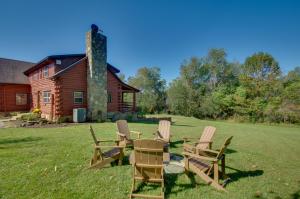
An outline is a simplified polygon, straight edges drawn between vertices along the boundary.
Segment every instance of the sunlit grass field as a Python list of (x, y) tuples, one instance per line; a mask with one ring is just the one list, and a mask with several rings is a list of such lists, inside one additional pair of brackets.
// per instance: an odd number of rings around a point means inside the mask
[[(8, 198), (12, 199), (23, 198), (86, 198), (117, 199), (128, 198), (130, 192), (132, 180), (132, 167), (125, 161), (123, 166), (109, 166), (100, 170), (87, 170), (93, 151), (93, 142), (88, 129), (88, 123), (60, 128), (14, 128), (0, 129), (0, 198)], [(213, 148), (218, 148), (227, 136), (234, 136), (227, 152), (227, 166), (226, 171), (233, 181), (226, 186), (228, 193), (220, 192), (205, 184), (199, 177), (195, 176), (196, 182), (192, 183), (184, 174), (176, 175), (166, 175), (166, 188), (165, 192), (166, 198), (211, 198), (235, 198), (239, 199), (248, 198), (288, 198), (293, 199), (300, 198), (300, 126), (247, 124), (243, 124), (214, 121), (206, 121), (188, 117), (172, 116), (173, 122), (171, 130), (173, 135), (170, 152), (179, 154), (183, 151), (181, 138), (185, 136), (194, 137), (199, 137), (205, 125), (214, 125), (217, 129), (214, 139)], [(98, 138), (109, 139), (116, 139), (115, 123), (94, 123), (93, 126)], [(153, 138), (152, 133), (158, 128), (156, 123), (129, 123), (130, 130), (137, 130), (143, 133), (143, 138)], [(129, 154), (130, 150), (125, 151)]]

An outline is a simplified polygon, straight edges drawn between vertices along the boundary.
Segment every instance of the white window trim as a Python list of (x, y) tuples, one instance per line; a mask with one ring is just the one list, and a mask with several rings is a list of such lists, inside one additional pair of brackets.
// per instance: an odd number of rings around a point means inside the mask
[[(43, 91), (42, 94), (43, 102), (44, 104), (48, 104), (51, 103), (51, 91)], [(45, 97), (45, 93), (48, 93), (50, 95)], [(46, 101), (44, 100), (47, 99)]]
[[(45, 66), (43, 69), (43, 77), (49, 77), (49, 66)], [(45, 75), (46, 74), (48, 75)]]
[[(84, 100), (84, 92), (82, 91), (74, 91), (73, 94), (73, 103), (76, 104), (83, 104)], [(75, 97), (75, 93), (81, 93), (82, 96), (80, 97)], [(82, 101), (80, 102), (76, 102), (75, 98), (76, 99), (82, 99)]]

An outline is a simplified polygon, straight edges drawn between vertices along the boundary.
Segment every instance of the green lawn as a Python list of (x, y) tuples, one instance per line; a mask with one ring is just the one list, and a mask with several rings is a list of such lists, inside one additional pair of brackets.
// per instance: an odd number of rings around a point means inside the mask
[[(127, 164), (120, 166), (108, 167), (101, 170), (88, 170), (89, 162), (92, 155), (92, 139), (88, 130), (88, 125), (77, 125), (60, 128), (44, 128), (40, 129), (16, 128), (0, 129), (0, 175), (0, 198), (88, 198), (110, 198), (115, 199), (128, 198), (131, 186), (131, 177), (132, 173), (131, 166)], [(225, 122), (204, 121), (192, 118), (173, 116), (174, 123), (171, 130), (173, 134), (171, 152), (181, 153), (182, 149), (180, 138), (187, 135), (199, 137), (205, 125), (212, 125), (218, 127), (214, 140), (213, 148), (219, 147), (226, 137), (233, 135), (232, 143), (229, 147), (227, 158), (227, 172), (233, 180), (227, 187), (228, 193), (219, 192), (204, 184), (200, 178), (196, 177), (196, 183), (192, 183), (184, 174), (176, 176), (166, 176), (166, 198), (235, 198), (239, 199), (246, 198), (291, 198), (295, 199), (300, 197), (300, 127), (292, 126), (275, 126), (231, 123)], [(93, 126), (99, 138), (116, 138), (114, 123), (100, 123)], [(152, 138), (152, 133), (157, 129), (157, 124), (135, 123), (130, 123), (129, 127), (133, 130), (140, 130), (145, 138)]]

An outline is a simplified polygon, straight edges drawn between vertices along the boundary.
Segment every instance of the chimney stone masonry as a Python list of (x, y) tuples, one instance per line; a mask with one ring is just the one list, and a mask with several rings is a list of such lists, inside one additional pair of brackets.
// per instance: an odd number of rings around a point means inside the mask
[(93, 24), (90, 31), (86, 32), (86, 54), (88, 58), (87, 81), (87, 101), (88, 105), (87, 116), (89, 120), (94, 121), (102, 121), (106, 120), (107, 114), (107, 41), (107, 37), (98, 32), (98, 27)]

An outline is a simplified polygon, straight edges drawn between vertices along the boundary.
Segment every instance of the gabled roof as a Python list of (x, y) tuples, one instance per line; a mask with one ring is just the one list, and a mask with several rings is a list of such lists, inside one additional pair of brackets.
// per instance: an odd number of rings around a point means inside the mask
[[(68, 68), (71, 68), (76, 63), (86, 57), (86, 54), (66, 54), (62, 55), (54, 55), (48, 56), (43, 59), (33, 66), (24, 72), (24, 74), (28, 76), (30, 73), (47, 64), (54, 60), (58, 59), (62, 60), (68, 58), (76, 58), (76, 60), (69, 64), (68, 65), (60, 66), (60, 70), (61, 69), (57, 74), (61, 72), (62, 71), (68, 70)], [(118, 73), (121, 71), (107, 62), (107, 69), (114, 73)]]
[(118, 79), (119, 83), (120, 82), (123, 87), (124, 88), (130, 90), (132, 90), (136, 92), (140, 92), (140, 90), (127, 84), (120, 79), (115, 73), (112, 73), (113, 76), (117, 79)]
[(82, 61), (87, 59), (87, 57), (83, 57), (83, 58), (73, 63), (67, 67), (66, 67), (63, 69), (54, 74), (53, 76), (49, 77), (49, 78), (53, 79), (60, 76), (65, 73), (65, 72), (69, 70), (75, 66)]
[(28, 70), (24, 71), (24, 74), (28, 76), (30, 73), (45, 65), (46, 64), (47, 64), (54, 60), (59, 59), (72, 58), (76, 58), (80, 59), (86, 56), (85, 54), (65, 54), (63, 55), (51, 55), (46, 57), (30, 68)]
[[(107, 64), (107, 68), (112, 74), (121, 84), (125, 89), (137, 92), (139, 92), (139, 90), (129, 85), (128, 85), (121, 80), (116, 74), (116, 73), (120, 72), (119, 69), (118, 69), (113, 66), (109, 64)], [(83, 57), (83, 58), (75, 62), (67, 67), (66, 67), (62, 70), (58, 71), (57, 73), (50, 77), (48, 78), (53, 79), (54, 79), (61, 76), (62, 75), (67, 71), (71, 69), (77, 65), (79, 63), (85, 60), (87, 60), (87, 57)]]
[(35, 65), (34, 63), (23, 61), (16, 60), (3, 58), (0, 58), (0, 83), (4, 83), (23, 84), (29, 84), (28, 76), (27, 78), (22, 72), (29, 69), (30, 68)]

